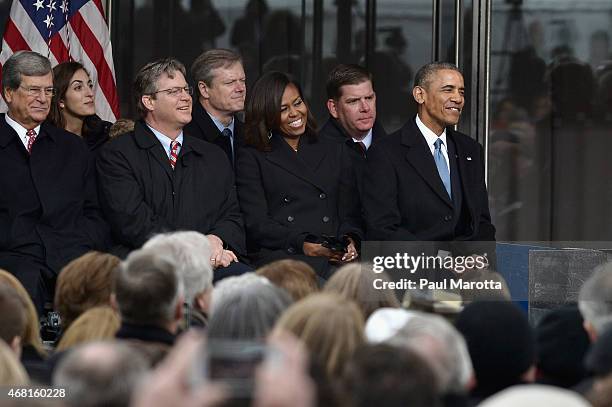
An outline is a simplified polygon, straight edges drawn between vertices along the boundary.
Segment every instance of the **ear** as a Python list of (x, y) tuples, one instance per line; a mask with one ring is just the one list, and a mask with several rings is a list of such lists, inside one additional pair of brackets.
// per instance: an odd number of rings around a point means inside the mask
[(174, 314), (175, 321), (180, 321), (183, 317), (183, 312), (184, 296), (180, 295), (177, 302), (175, 309), (175, 316)]
[(203, 81), (198, 81), (197, 88), (198, 86), (199, 97), (201, 97), (205, 99), (209, 99), (210, 97), (209, 92), (209, 88), (207, 84)]
[(144, 107), (149, 111), (154, 111), (155, 109), (155, 102), (152, 95), (144, 95), (141, 97), (141, 101)]
[(22, 339), (20, 336), (16, 336), (10, 341), (9, 345), (12, 350), (17, 356), (18, 359), (20, 359), (22, 351)]
[(194, 304), (196, 308), (207, 314), (209, 313), (210, 304), (212, 295), (212, 288), (209, 288), (209, 289), (197, 295), (196, 296), (194, 300), (195, 304)]
[(326, 105), (328, 110), (330, 114), (333, 118), (338, 119), (338, 116), (336, 103), (334, 99), (331, 98), (327, 100)]
[(416, 102), (420, 105), (424, 103), (425, 97), (425, 89), (420, 86), (415, 86), (413, 89), (413, 96)]
[(111, 293), (110, 298), (110, 305), (113, 310), (119, 314), (120, 314), (120, 312), (119, 307), (117, 302), (115, 293)]
[(521, 377), (522, 381), (526, 383), (531, 383), (535, 382), (536, 376), (536, 369), (534, 365), (531, 365), (526, 372), (523, 373)]
[(596, 330), (592, 324), (591, 322), (585, 320), (584, 322), (583, 320), (583, 327), (585, 330), (589, 338), (591, 343), (594, 343), (597, 339), (597, 334)]
[(8, 87), (5, 87), (4, 90), (4, 97), (7, 103), (7, 104), (12, 102), (13, 100), (13, 94), (15, 91), (15, 90)]

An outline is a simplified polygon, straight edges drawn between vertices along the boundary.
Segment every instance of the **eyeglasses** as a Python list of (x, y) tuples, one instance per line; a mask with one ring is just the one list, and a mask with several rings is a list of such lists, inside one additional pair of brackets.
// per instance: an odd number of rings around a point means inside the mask
[(179, 96), (183, 90), (186, 94), (191, 95), (193, 94), (193, 87), (191, 86), (187, 86), (185, 87), (175, 87), (167, 89), (160, 90), (150, 93), (150, 95), (153, 95), (159, 93), (166, 93), (168, 96), (175, 97)]
[(39, 95), (42, 94), (46, 97), (51, 97), (55, 95), (57, 90), (53, 87), (46, 87), (30, 86), (26, 86), (20, 85), (19, 87), (24, 90), (25, 90), (28, 95), (34, 97)]

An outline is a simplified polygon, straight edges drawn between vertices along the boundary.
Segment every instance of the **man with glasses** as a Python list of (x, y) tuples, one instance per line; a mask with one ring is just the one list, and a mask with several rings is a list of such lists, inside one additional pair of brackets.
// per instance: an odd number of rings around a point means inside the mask
[(51, 99), (54, 93), (51, 65), (48, 59), (35, 52), (21, 51), (12, 55), (3, 66), (2, 86), (4, 98), (8, 106), (8, 113), (0, 116), (0, 268), (8, 270), (18, 278), (32, 297), (38, 311), (42, 313), (45, 302), (52, 300), (56, 276), (66, 263), (90, 250), (105, 250), (108, 236), (108, 227), (103, 218), (98, 206), (93, 164), (86, 145), (81, 138), (64, 130), (52, 126), (45, 122), (50, 109)]
[(184, 64), (174, 59), (166, 58), (147, 64), (137, 74), (134, 85), (134, 93), (141, 120), (136, 123), (134, 131), (113, 139), (102, 148), (97, 160), (101, 205), (110, 224), (117, 245), (114, 252), (121, 256), (140, 247), (154, 234), (178, 230), (194, 230), (206, 235), (211, 245), (212, 253), (210, 261), (215, 271), (216, 279), (246, 271), (248, 267), (238, 262), (238, 257), (245, 252), (244, 230), (235, 192), (232, 168), (225, 155), (217, 147), (184, 133), (183, 128), (191, 121), (192, 103), (192, 88), (186, 84)]
[(243, 124), (235, 115), (244, 109), (246, 93), (246, 80), (241, 57), (232, 51), (224, 49), (213, 49), (204, 52), (196, 59), (191, 68), (191, 72), (196, 85), (197, 100), (194, 107), (193, 120), (186, 128), (187, 133), (215, 144), (222, 148), (225, 152), (233, 166), (235, 161), (237, 149), (244, 145)]

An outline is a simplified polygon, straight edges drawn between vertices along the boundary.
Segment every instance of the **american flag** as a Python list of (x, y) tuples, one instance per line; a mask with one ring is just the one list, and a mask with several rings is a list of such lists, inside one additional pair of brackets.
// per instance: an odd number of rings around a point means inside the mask
[[(13, 53), (20, 50), (32, 50), (48, 57), (53, 65), (70, 60), (81, 62), (97, 85), (95, 98), (96, 112), (102, 119), (114, 122), (119, 116), (119, 106), (109, 32), (101, 0), (13, 0), (10, 16), (5, 28), (0, 56), (0, 68)], [(5, 101), (0, 97), (0, 110), (7, 111)]]

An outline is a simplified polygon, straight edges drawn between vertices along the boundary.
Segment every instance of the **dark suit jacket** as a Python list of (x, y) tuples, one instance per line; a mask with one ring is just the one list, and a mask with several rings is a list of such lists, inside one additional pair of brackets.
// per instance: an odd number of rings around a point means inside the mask
[(170, 166), (168, 158), (161, 144), (144, 122), (138, 121), (134, 131), (118, 137), (106, 143), (98, 154), (97, 163), (101, 205), (112, 229), (114, 240), (128, 249), (140, 248), (153, 234), (178, 230), (194, 230), (204, 234), (215, 234), (231, 247), (237, 255), (245, 253), (244, 231), (235, 191), (233, 173), (225, 156), (218, 147), (186, 135), (174, 170)]
[[(339, 121), (330, 116), (319, 132), (319, 136), (334, 142), (343, 143), (347, 145), (355, 164), (365, 163), (365, 158), (362, 154), (360, 149), (344, 129)], [(387, 135), (387, 134), (383, 127), (378, 120), (376, 120), (372, 129), (372, 145), (378, 142)]]
[(10, 252), (36, 257), (56, 273), (69, 261), (91, 250), (105, 250), (108, 243), (108, 226), (102, 217), (98, 202), (93, 161), (86, 145), (78, 136), (43, 122), (30, 156), (15, 131), (6, 122), (4, 114), (0, 115), (0, 252)]
[[(224, 151), (223, 141), (225, 136), (223, 136), (204, 108), (197, 99), (193, 102), (192, 120), (189, 124), (185, 126), (184, 132), (189, 135), (217, 145)], [(234, 119), (234, 158), (237, 159), (238, 150), (245, 145), (244, 138), (244, 125), (236, 116)], [(228, 155), (228, 159), (232, 160)]]
[(432, 154), (413, 118), (395, 133), (387, 137), (369, 150), (364, 178), (363, 203), (365, 210), (369, 240), (390, 240), (403, 241), (410, 240), (433, 241), (464, 240), (495, 240), (495, 229), (491, 223), (485, 182), (483, 149), (478, 142), (463, 134), (447, 129), (453, 201), (449, 197), (438, 174)]
[(349, 158), (344, 146), (324, 140), (310, 142), (302, 137), (297, 154), (279, 135), (274, 135), (271, 140), (272, 152), (263, 152), (249, 146), (241, 150), (237, 165), (237, 186), (240, 203), (245, 220), (249, 253), (258, 253), (261, 263), (274, 259), (303, 253), (303, 242), (308, 235), (318, 236), (325, 234), (339, 237), (351, 233), (361, 238), (363, 234), (354, 176)]

